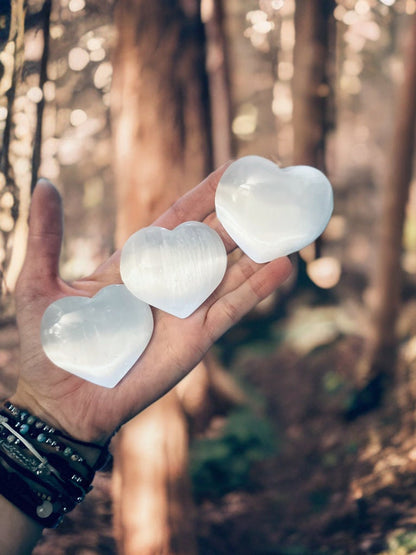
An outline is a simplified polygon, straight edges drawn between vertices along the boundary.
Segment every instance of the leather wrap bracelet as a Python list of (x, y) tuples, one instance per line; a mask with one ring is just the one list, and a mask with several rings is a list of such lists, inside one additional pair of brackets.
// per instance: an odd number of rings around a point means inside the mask
[[(6, 400), (0, 411), (0, 494), (31, 518), (45, 527), (53, 528), (59, 525), (65, 514), (75, 508), (92, 488), (91, 484), (96, 471), (103, 467), (109, 459), (108, 444), (102, 446), (74, 439)], [(77, 451), (76, 444), (97, 450), (97, 461), (92, 467)]]

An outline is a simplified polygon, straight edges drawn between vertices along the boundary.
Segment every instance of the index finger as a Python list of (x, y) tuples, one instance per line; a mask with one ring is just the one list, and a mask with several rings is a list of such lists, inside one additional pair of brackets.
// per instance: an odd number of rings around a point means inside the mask
[(164, 227), (168, 229), (172, 229), (184, 222), (189, 220), (198, 221), (202, 221), (215, 210), (215, 194), (220, 179), (226, 169), (232, 163), (229, 161), (206, 177), (200, 184), (178, 199), (166, 212), (156, 219), (153, 225)]
[[(215, 211), (215, 194), (220, 179), (226, 169), (233, 161), (229, 161), (217, 169), (205, 178), (202, 182), (180, 198), (164, 213), (154, 221), (152, 225), (157, 225), (171, 230), (186, 221), (202, 221)], [(99, 266), (88, 280), (97, 280), (101, 282), (115, 283), (121, 283), (121, 279), (119, 269), (121, 249), (117, 249), (108, 260)]]

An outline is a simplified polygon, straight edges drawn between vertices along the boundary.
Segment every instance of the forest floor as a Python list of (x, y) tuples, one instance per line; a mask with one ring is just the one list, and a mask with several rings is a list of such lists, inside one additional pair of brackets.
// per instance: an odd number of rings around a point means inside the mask
[[(327, 300), (323, 303), (297, 304), (281, 319), (266, 325), (267, 342), (254, 332), (260, 322), (253, 318), (229, 334), (219, 347), (228, 357), (227, 364), (234, 377), (260, 400), (261, 412), (278, 438), (277, 446), (272, 454), (252, 466), (246, 485), (214, 498), (199, 498), (196, 511), (200, 555), (309, 555), (384, 554), (404, 555), (416, 552), (416, 445), (414, 409), (416, 385), (416, 374), (412, 369), (412, 362), (416, 355), (415, 342), (409, 339), (403, 343), (402, 351), (407, 357), (407, 365), (401, 365), (396, 382), (380, 407), (352, 421), (345, 420), (344, 413), (357, 379), (357, 366), (365, 349), (362, 334), (353, 332), (347, 317), (340, 317), (340, 308)], [(111, 470), (97, 475), (94, 490), (57, 530), (46, 532), (43, 542), (35, 549), (35, 555), (109, 555), (117, 553), (111, 527)], [(16, 367), (17, 337), (13, 325), (6, 325), (0, 331), (0, 362), (4, 389), (11, 388)], [(240, 348), (229, 351), (238, 339)]]
[[(298, 306), (273, 332), (281, 341), (275, 352), (265, 354), (260, 344), (252, 344), (237, 356), (231, 365), (237, 375), (250, 384), (266, 399), (266, 413), (280, 439), (276, 455), (256, 465), (253, 492), (231, 492), (219, 502), (206, 501), (200, 506), (199, 519), (202, 554), (315, 555), (362, 554), (366, 553), (404, 555), (416, 552), (416, 445), (414, 411), (416, 385), (411, 350), (415, 344), (411, 339), (403, 342), (401, 354), (408, 361), (399, 365), (395, 382), (387, 393), (382, 406), (352, 421), (345, 419), (345, 411), (354, 395), (359, 366), (365, 351), (365, 342), (362, 335), (351, 333), (351, 328), (340, 316), (341, 307), (325, 304), (302, 309)], [(411, 306), (407, 318), (414, 312)]]

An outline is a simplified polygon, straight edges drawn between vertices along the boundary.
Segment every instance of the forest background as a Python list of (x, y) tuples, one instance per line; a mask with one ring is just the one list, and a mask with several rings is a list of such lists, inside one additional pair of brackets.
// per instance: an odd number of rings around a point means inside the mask
[(402, 555), (416, 552), (416, 445), (415, 432), (416, 372), (416, 180), (412, 177), (416, 112), (416, 0), (157, 0), (90, 0), (0, 1), (0, 130), (2, 137), (0, 164), (0, 258), (3, 281), (0, 338), (1, 395), (12, 392), (18, 371), (13, 289), (23, 259), (31, 191), (39, 174), (56, 183), (64, 198), (66, 234), (61, 269), (66, 280), (88, 274), (136, 229), (149, 223), (182, 193), (227, 159), (257, 153), (282, 165), (309, 164), (324, 170), (335, 188), (335, 212), (322, 238), (293, 258), (295, 273), (290, 282), (226, 335), (184, 383), (126, 427), (113, 443), (114, 464), (98, 475), (91, 496), (56, 530), (47, 532), (35, 555), (137, 553), (291, 555), (378, 553)]

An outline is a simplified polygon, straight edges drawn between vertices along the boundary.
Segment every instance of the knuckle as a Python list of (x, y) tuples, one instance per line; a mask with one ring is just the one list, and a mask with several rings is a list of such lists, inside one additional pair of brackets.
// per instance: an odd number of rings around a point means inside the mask
[(222, 310), (225, 317), (229, 322), (231, 324), (233, 324), (237, 322), (239, 318), (239, 314), (236, 305), (230, 302), (226, 299), (224, 298), (222, 302)]

